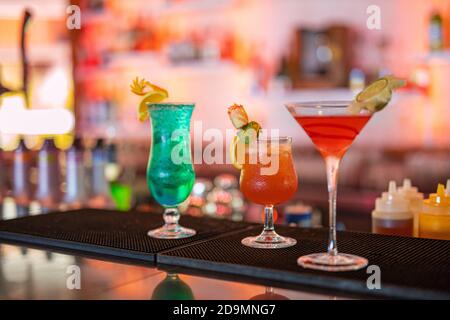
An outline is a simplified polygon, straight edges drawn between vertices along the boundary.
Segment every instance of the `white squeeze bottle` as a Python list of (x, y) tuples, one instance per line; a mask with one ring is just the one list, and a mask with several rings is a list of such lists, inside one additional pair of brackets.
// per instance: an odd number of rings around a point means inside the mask
[(410, 208), (410, 201), (397, 191), (396, 185), (395, 181), (390, 181), (388, 192), (383, 192), (381, 197), (376, 199), (376, 204), (375, 209), (372, 213), (372, 233), (407, 236), (413, 236), (414, 215)]
[(414, 216), (414, 220), (413, 235), (418, 238), (419, 220), (419, 214), (422, 210), (424, 197), (423, 193), (418, 192), (418, 188), (413, 186), (410, 179), (403, 179), (403, 186), (399, 187), (397, 191), (409, 201), (409, 206)]

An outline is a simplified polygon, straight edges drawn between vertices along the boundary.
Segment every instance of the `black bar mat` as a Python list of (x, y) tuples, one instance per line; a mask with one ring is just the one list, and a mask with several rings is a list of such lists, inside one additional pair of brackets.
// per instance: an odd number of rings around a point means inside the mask
[(266, 279), (304, 286), (310, 286), (390, 298), (430, 299), (435, 298), (450, 299), (450, 241), (389, 236), (352, 232), (338, 232), (338, 247), (341, 252), (359, 255), (369, 259), (369, 265), (377, 265), (380, 269), (381, 289), (367, 289), (367, 281), (370, 275), (366, 269), (347, 272), (327, 272), (304, 269), (296, 264), (298, 256), (325, 251), (327, 242), (327, 229), (304, 229), (285, 227), (277, 227), (278, 233), (297, 239), (298, 244), (290, 248), (273, 250), (249, 248), (240, 244), (242, 237), (258, 234), (255, 229), (216, 238), (206, 242), (162, 252), (157, 255), (158, 264), (165, 264)]
[(148, 231), (162, 225), (162, 213), (125, 212), (84, 209), (73, 211), (52, 213), (9, 220), (0, 222), (0, 239), (39, 246), (71, 250), (76, 252), (106, 256), (144, 261), (155, 261), (155, 253), (184, 245), (191, 244), (218, 236), (228, 232), (249, 228), (249, 224), (206, 218), (196, 218), (183, 215), (180, 220), (182, 225), (196, 230), (198, 234), (189, 238), (173, 240), (166, 240), (154, 239), (146, 235)]

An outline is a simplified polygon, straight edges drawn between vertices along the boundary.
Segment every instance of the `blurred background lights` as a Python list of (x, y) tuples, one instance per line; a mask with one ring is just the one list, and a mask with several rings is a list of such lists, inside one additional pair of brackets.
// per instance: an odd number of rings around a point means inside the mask
[(70, 132), (74, 126), (74, 116), (69, 110), (60, 108), (44, 109), (33, 109), (27, 110), (24, 106), (24, 101), (22, 96), (12, 96), (3, 98), (3, 104), (0, 110), (0, 132), (6, 134), (42, 135), (63, 134)]

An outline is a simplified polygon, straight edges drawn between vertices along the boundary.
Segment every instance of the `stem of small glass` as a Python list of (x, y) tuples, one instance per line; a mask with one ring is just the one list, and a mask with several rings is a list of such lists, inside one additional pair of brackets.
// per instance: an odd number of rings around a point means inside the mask
[(273, 214), (273, 205), (266, 205), (264, 210), (265, 212), (264, 226), (263, 230), (260, 235), (256, 238), (256, 242), (267, 243), (268, 241), (272, 242), (276, 242), (280, 241), (281, 237), (275, 232)]
[(329, 231), (328, 254), (331, 256), (337, 256), (338, 253), (336, 235), (336, 208), (337, 188), (338, 174), (340, 159), (335, 157), (330, 156), (325, 158), (326, 167), (327, 175), (327, 181), (329, 197)]
[(274, 230), (273, 210), (273, 205), (267, 205), (269, 206), (265, 206), (264, 212), (265, 210), (265, 215), (264, 232), (273, 232)]

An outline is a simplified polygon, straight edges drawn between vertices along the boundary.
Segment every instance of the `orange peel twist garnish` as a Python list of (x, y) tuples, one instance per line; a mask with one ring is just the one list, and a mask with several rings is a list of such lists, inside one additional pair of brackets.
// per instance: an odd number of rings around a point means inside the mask
[(157, 103), (161, 102), (169, 96), (167, 90), (155, 85), (144, 79), (144, 78), (140, 79), (136, 77), (130, 86), (132, 92), (137, 95), (143, 97), (139, 104), (138, 111), (138, 117), (140, 121), (146, 121), (149, 117), (148, 108), (148, 104)]

